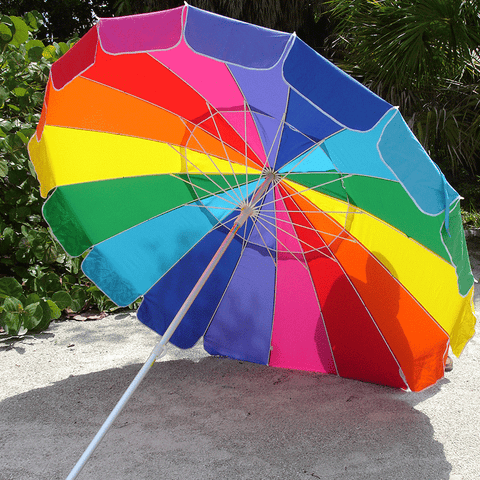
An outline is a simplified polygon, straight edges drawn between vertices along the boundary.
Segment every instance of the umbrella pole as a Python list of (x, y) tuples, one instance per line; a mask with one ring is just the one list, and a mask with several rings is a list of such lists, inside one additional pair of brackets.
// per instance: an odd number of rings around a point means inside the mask
[(155, 346), (147, 360), (106, 420), (72, 470), (66, 480), (72, 480), (76, 478), (106, 433), (129, 399), (158, 357), (162, 355), (166, 343), (168, 342), (214, 269), (222, 256), (235, 236), (238, 230), (254, 212), (253, 208), (266, 190), (274, 178), (270, 175), (260, 187), (249, 204), (243, 207), (232, 228), (229, 232), (178, 312), (162, 337), (159, 343)]

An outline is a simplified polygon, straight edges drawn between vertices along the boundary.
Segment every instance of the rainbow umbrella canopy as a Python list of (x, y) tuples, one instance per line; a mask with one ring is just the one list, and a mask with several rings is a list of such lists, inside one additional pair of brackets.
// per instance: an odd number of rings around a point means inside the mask
[(409, 130), (399, 111), (324, 59), (296, 36), (236, 21), (186, 5), (169, 11), (100, 20), (77, 44), (52, 66), (41, 120), (28, 148), (45, 197), (44, 215), (58, 241), (71, 256), (87, 253), (82, 266), (86, 275), (117, 304), (124, 307), (143, 295), (137, 318), (162, 335), (227, 237), (230, 242), (169, 341), (186, 349), (202, 338), (208, 353), (280, 367), (321, 372), (417, 391), (434, 384), (442, 376), (449, 345), (457, 356), (474, 333), (473, 283), (460, 216), (460, 198)]

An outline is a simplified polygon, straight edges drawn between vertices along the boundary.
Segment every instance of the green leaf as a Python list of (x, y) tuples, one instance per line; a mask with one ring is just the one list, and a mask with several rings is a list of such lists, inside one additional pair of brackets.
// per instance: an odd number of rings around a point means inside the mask
[(28, 330), (32, 330), (36, 328), (41, 322), (43, 318), (43, 310), (39, 302), (38, 302), (25, 306), (25, 312), (23, 316), (23, 326)]
[(38, 30), (38, 24), (37, 20), (35, 16), (32, 12), (25, 13), (24, 20), (30, 29), (34, 30), (34, 31)]
[(13, 89), (13, 92), (17, 97), (21, 97), (25, 95), (27, 91), (27, 89), (22, 87), (17, 87)]
[(72, 289), (71, 294), (72, 301), (71, 308), (74, 312), (78, 312), (84, 307), (86, 300), (87, 296), (85, 292), (81, 287), (77, 287), (77, 288)]
[(69, 46), (64, 42), (59, 42), (58, 45), (57, 52), (59, 55), (60, 56), (64, 54), (69, 50)]
[(23, 144), (28, 144), (29, 140), (29, 138), (22, 132), (17, 130), (16, 135), (19, 137)]
[(0, 23), (0, 39), (2, 42), (9, 43), (13, 38), (13, 33), (11, 29), (4, 23)]
[(29, 171), (34, 178), (37, 178), (37, 176), (34, 165), (33, 164), (29, 159), (28, 162), (28, 167)]
[(1, 127), (3, 131), (8, 133), (9, 132), (14, 128), (14, 126), (13, 122), (10, 121), (5, 119), (0, 119), (0, 129)]
[(62, 277), (62, 283), (65, 287), (65, 285), (70, 286), (74, 286), (77, 282), (77, 277), (74, 275), (67, 274)]
[(52, 297), (52, 301), (57, 305), (60, 310), (63, 310), (70, 307), (72, 304), (72, 299), (68, 292), (64, 291), (59, 291), (54, 293)]
[(33, 39), (28, 41), (25, 45), (25, 46), (27, 50), (30, 61), (37, 62), (42, 58), (43, 51), (45, 47), (44, 43), (42, 41), (35, 39)]
[(59, 277), (57, 273), (50, 271), (37, 280), (37, 285), (38, 291), (44, 295), (49, 296), (55, 292), (62, 289)]
[(57, 306), (55, 302), (51, 300), (47, 300), (47, 303), (49, 307), (50, 311), (51, 319), (56, 319), (60, 318), (61, 314), (61, 309)]
[(6, 161), (2, 160), (0, 160), (0, 177), (6, 177), (8, 173), (8, 165)]
[[(12, 251), (12, 249), (16, 244), (16, 235), (14, 231), (10, 227), (4, 229), (2, 236), (0, 234), (0, 254), (7, 254)], [(1, 278), (0, 281), (1, 283)]]
[(2, 312), (0, 315), (0, 323), (8, 335), (17, 335), (22, 325), (24, 311), (22, 302), (18, 299), (13, 297), (7, 297), (4, 302), (2, 306)]
[(38, 47), (45, 48), (45, 47), (44, 43), (40, 40), (36, 39), (32, 39), (25, 43), (25, 47), (27, 50), (27, 51), (33, 48)]
[(44, 47), (40, 46), (36, 46), (31, 48), (28, 50), (28, 57), (31, 62), (39, 62), (43, 55), (43, 53)]
[(43, 18), (39, 12), (35, 10), (30, 12), (29, 12), (24, 16), (24, 20), (33, 31), (37, 31), (39, 28), (43, 23)]
[(23, 295), (23, 289), (19, 282), (15, 278), (9, 277), (0, 278), (0, 300), (13, 297), (17, 298)]
[(8, 335), (17, 335), (21, 327), (22, 318), (20, 313), (5, 312), (5, 311), (0, 314), (0, 324)]
[(39, 300), (39, 304), (42, 309), (43, 314), (40, 323), (36, 326), (35, 331), (41, 331), (47, 329), (52, 319), (50, 306), (49, 305), (47, 301), (43, 299)]
[(23, 304), (27, 306), (35, 303), (39, 303), (40, 299), (40, 297), (38, 294), (34, 293), (30, 294), (29, 294), (25, 301), (26, 302)]
[(3, 303), (3, 310), (4, 312), (17, 313), (21, 313), (23, 310), (23, 305), (21, 301), (19, 299), (12, 296), (7, 296), (9, 297), (6, 297)]
[(56, 58), (56, 54), (55, 47), (52, 45), (47, 45), (49, 46), (45, 47), (42, 54), (45, 59), (49, 60), (53, 60)]
[(29, 31), (27, 24), (20, 18), (15, 16), (11, 16), (10, 18), (13, 23), (15, 27), (15, 31), (12, 42), (18, 46), (23, 43), (27, 41), (29, 37), (28, 31)]
[(8, 99), (9, 97), (9, 91), (4, 88), (5, 87), (0, 86), (0, 101), (4, 101)]

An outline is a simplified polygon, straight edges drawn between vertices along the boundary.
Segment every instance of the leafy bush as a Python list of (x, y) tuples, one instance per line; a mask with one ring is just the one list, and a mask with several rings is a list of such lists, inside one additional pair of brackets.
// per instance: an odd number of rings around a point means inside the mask
[(27, 144), (39, 120), (46, 85), (51, 64), (68, 50), (75, 40), (47, 45), (33, 36), (41, 23), (41, 16), (36, 12), (31, 12), (22, 17), (0, 15), (0, 66), (2, 73), (0, 80), (0, 311), (0, 325), (8, 335), (15, 335), (28, 331), (37, 331), (47, 328), (51, 320), (58, 318), (65, 309), (76, 312), (89, 307), (96, 307), (105, 310), (114, 309), (116, 305), (100, 292), (80, 271), (81, 258), (70, 258), (55, 240), (41, 214), (42, 202), (34, 169), (28, 157)]

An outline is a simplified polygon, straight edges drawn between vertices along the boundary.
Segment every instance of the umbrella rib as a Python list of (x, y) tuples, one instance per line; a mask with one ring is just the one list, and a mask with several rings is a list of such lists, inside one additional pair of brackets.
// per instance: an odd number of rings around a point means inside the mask
[[(249, 184), (248, 179), (248, 169), (246, 159), (248, 158), (247, 151), (248, 153), (247, 132), (247, 112), (250, 113), (252, 119), (255, 124), (258, 133), (258, 128), (256, 124), (254, 116), (252, 114), (251, 110), (244, 94), (235, 76), (228, 65), (226, 65), (229, 72), (236, 84), (238, 88), (238, 90), (241, 95), (243, 99), (244, 126), (245, 130), (245, 139), (244, 137), (245, 149), (244, 155), (245, 159), (245, 171), (247, 183), (246, 197), (249, 198), (248, 187)], [(263, 142), (261, 142), (263, 149), (264, 147)], [(266, 155), (266, 162), (268, 158)], [(257, 158), (260, 159), (257, 154)]]
[[(223, 192), (229, 196), (228, 197), (232, 199), (231, 201), (226, 199), (222, 197), (217, 193), (213, 193), (210, 191), (202, 187), (196, 185), (190, 181), (180, 177), (175, 174), (171, 173), (169, 175), (176, 179), (180, 180), (186, 184), (192, 186), (192, 188), (197, 188), (206, 192), (212, 197), (217, 197), (230, 204), (238, 208), (238, 204), (235, 199), (230, 196), (227, 191), (226, 191), (215, 182), (211, 181)], [(209, 209), (210, 208), (222, 208), (220, 207), (212, 207), (201, 204), (203, 205), (197, 207), (205, 208)], [(193, 201), (201, 201), (206, 197), (199, 198), (197, 194), (197, 198)], [(189, 203), (184, 206), (190, 205), (193, 206), (193, 204)]]
[[(303, 152), (300, 153), (285, 164), (286, 165), (292, 164), (295, 160), (299, 158), (300, 156), (305, 154), (305, 151), (310, 150), (300, 162), (294, 165), (290, 171), (285, 174), (285, 176), (289, 175), (293, 170), (295, 168), (303, 162), (313, 151), (327, 140), (333, 136), (337, 134), (346, 129), (345, 127), (338, 131), (333, 133), (319, 141), (317, 141), (304, 133), (300, 131), (293, 126), (287, 123), (288, 126), (294, 130), (302, 135), (309, 140), (313, 142), (313, 145)], [(332, 163), (335, 169), (339, 174), (341, 173), (327, 154), (326, 155)]]
[[(333, 237), (331, 233), (326, 232), (322, 232), (314, 228), (315, 227), (310, 228), (303, 225), (298, 224), (292, 221), (290, 224), (297, 227), (303, 228), (316, 233), (323, 233)], [(310, 248), (309, 253), (314, 251), (327, 257), (327, 258), (331, 258), (318, 248), (311, 245), (303, 240), (300, 242), (309, 248)], [(268, 223), (273, 226), (276, 226), (277, 229), (283, 233), (284, 233), (292, 238), (296, 239), (298, 238), (287, 231), (272, 223), (267, 221), (266, 219), (263, 219), (264, 222)], [(354, 240), (344, 239), (348, 241), (355, 242)], [(324, 241), (321, 235), (320, 238)], [(288, 214), (291, 211), (287, 211)], [(294, 252), (289, 252), (292, 253)]]
[[(317, 303), (322, 320), (326, 337), (330, 350), (331, 356), (337, 375), (339, 375), (339, 373), (332, 346), (327, 328), (325, 322), (324, 316), (319, 298), (317, 293), (308, 262), (305, 256), (305, 253), (302, 248), (302, 252), (300, 252), (303, 258), (303, 262), (301, 262), (306, 269), (309, 276), (312, 287)], [(299, 209), (296, 213), (301, 213), (305, 219), (305, 220), (313, 229), (313, 226), (306, 215)], [(318, 253), (327, 256), (329, 259), (338, 263), (338, 260), (334, 257), (329, 256), (322, 252), (316, 249)], [(294, 211), (285, 210), (288, 216), (292, 225), (298, 225), (293, 222), (290, 213)], [(291, 236), (300, 242), (298, 235), (295, 238), (292, 234)], [(282, 202), (286, 209), (286, 207), (285, 203), (282, 198)], [(308, 228), (304, 226), (300, 227)], [(328, 247), (327, 245), (327, 249), (330, 250)]]
[[(292, 194), (290, 194), (282, 196), (282, 198), (292, 198), (296, 195), (302, 195), (307, 192), (314, 190), (317, 188), (331, 184), (338, 181), (342, 181), (346, 178), (352, 177), (354, 175), (352, 174), (348, 174), (342, 177), (315, 185), (310, 187), (306, 187), (305, 189), (296, 191)], [(267, 205), (273, 203), (273, 201), (267, 203)], [(287, 177), (283, 177), (282, 180), (283, 180)], [(293, 181), (295, 180), (290, 180)], [(317, 192), (320, 193), (322, 192)]]
[[(316, 210), (310, 211), (302, 210), (302, 212), (316, 214), (320, 213), (325, 214), (345, 214), (345, 224), (342, 226), (342, 230), (336, 235), (335, 235), (330, 244), (337, 238), (339, 238), (342, 233), (346, 230), (346, 224), (348, 215), (353, 214), (363, 214), (363, 212), (350, 212), (350, 203), (348, 200), (347, 206), (347, 210), (343, 211), (337, 210), (338, 211)], [(295, 192), (294, 194), (290, 194), (282, 197), (283, 198), (292, 198), (293, 200), (294, 195), (302, 193), (306, 191), (311, 190), (310, 188), (300, 192)], [(309, 199), (305, 198), (311, 205), (313, 203)], [(330, 235), (332, 233), (325, 232), (320, 232), (325, 234)], [(314, 231), (318, 231), (317, 229), (313, 228)], [(301, 226), (305, 229), (306, 227)], [(269, 202), (270, 204), (274, 202)]]
[[(282, 232), (294, 239), (300, 241), (297, 236), (293, 235), (285, 230), (278, 227), (278, 224), (271, 223), (264, 220), (264, 223), (257, 217), (258, 222), (268, 230), (265, 226), (265, 223), (271, 225)], [(284, 248), (286, 252), (290, 254), (293, 257), (298, 259), (298, 255), (301, 254), (304, 258), (304, 251), (298, 252), (300, 253), (295, 253), (288, 248), (283, 242), (282, 243), (276, 234), (272, 234), (277, 242), (281, 244)], [(312, 249), (311, 251), (316, 251), (330, 259), (332, 259), (323, 252), (308, 244), (302, 240), (301, 242)], [(305, 262), (301, 262), (304, 268), (309, 269)], [(272, 259), (276, 267), (278, 264)], [(292, 222), (289, 222), (293, 225), (297, 225)], [(269, 249), (265, 244), (265, 248)], [(263, 236), (262, 239), (263, 242)], [(278, 253), (278, 247), (277, 250)]]
[[(317, 209), (315, 210), (303, 210), (301, 211), (305, 213), (316, 214), (320, 213), (333, 214), (350, 214), (354, 213), (348, 210), (325, 210)], [(357, 214), (363, 214), (366, 212), (360, 211), (355, 213)], [(272, 212), (275, 210), (270, 209), (264, 210), (268, 212)], [(288, 198), (286, 195), (284, 198)]]
[[(330, 245), (335, 239), (339, 238), (341, 234), (346, 230), (342, 229), (339, 234), (334, 235), (331, 232), (320, 230), (314, 227), (307, 227), (305, 226), (292, 221), (291, 223), (293, 226), (302, 228), (316, 233), (334, 237), (332, 241), (328, 244)], [(343, 240), (354, 243), (356, 243), (356, 241), (352, 239), (348, 238), (343, 238)], [(302, 209), (302, 213), (329, 213), (327, 212), (313, 212), (303, 211)], [(292, 210), (286, 210), (289, 214)], [(325, 241), (323, 238), (321, 240)], [(310, 248), (314, 248), (316, 247), (312, 247)], [(306, 243), (304, 242), (307, 245)]]
[[(341, 236), (344, 231), (347, 231), (347, 226), (348, 216), (351, 214), (363, 214), (363, 212), (351, 212), (350, 209), (351, 204), (347, 195), (347, 211), (329, 211), (317, 210), (309, 213), (326, 213), (330, 214), (333, 213), (340, 214), (345, 214), (345, 220), (343, 225), (338, 222), (337, 223), (342, 226), (342, 230), (335, 236), (329, 244), (330, 245), (338, 238)], [(304, 197), (307, 202), (311, 205), (313, 205), (310, 199)], [(284, 198), (292, 197), (292, 195), (288, 195), (289, 196)], [(303, 210), (303, 212), (308, 213), (307, 211)], [(345, 202), (339, 200), (340, 202), (345, 203)], [(294, 203), (296, 201), (293, 199)], [(343, 239), (346, 240), (348, 239)]]
[[(215, 117), (216, 114), (213, 114), (209, 103), (207, 101), (207, 105), (210, 113), (210, 117), (212, 120), (215, 126), (217, 133), (225, 153), (226, 158), (228, 162), (236, 183), (239, 188), (240, 186), (237, 177), (234, 171), (233, 166), (226, 149), (225, 144), (219, 130)], [(246, 176), (247, 174), (246, 182), (248, 185), (248, 168), (246, 165)], [(243, 202), (244, 198), (240, 189), (239, 190), (241, 199)], [(202, 145), (202, 149), (204, 149), (203, 147)]]
[[(389, 344), (385, 338), (382, 332), (360, 294), (342, 265), (333, 252), (329, 247), (327, 247), (336, 261), (346, 278), (349, 283), (359, 299), (372, 322), (388, 349), (392, 357), (397, 364), (399, 369), (400, 374), (404, 382), (408, 386), (405, 375), (400, 364), (391, 348)], [(359, 245), (370, 255), (370, 252), (359, 242), (355, 242)], [(386, 267), (378, 261), (375, 256), (371, 255), (384, 268)]]
[[(228, 182), (225, 177), (211, 157), (209, 153), (205, 149), (201, 143), (198, 140), (194, 133), (182, 119), (186, 129), (190, 132), (190, 136), (194, 138), (197, 142), (201, 146), (204, 153), (228, 185)], [(200, 168), (187, 159), (187, 157), (181, 153), (182, 157), (202, 174), (209, 178), (213, 182), (208, 175), (203, 172)], [(237, 199), (237, 201), (241, 201), (242, 198), (237, 196), (236, 193), (234, 194)], [(225, 151), (225, 153), (230, 166), (231, 166), (230, 160), (229, 160), (228, 156)], [(225, 150), (225, 146), (223, 140), (220, 140), (222, 145)], [(233, 167), (231, 167), (231, 168), (233, 172)], [(236, 176), (234, 175), (234, 176), (236, 180)], [(187, 173), (188, 175), (188, 170)], [(238, 181), (237, 184), (238, 186)]]
[[(115, 87), (106, 83), (102, 83), (101, 81), (83, 77), (81, 77), (90, 82), (95, 83), (104, 87), (108, 89), (116, 91), (150, 105), (176, 117), (185, 124), (185, 122), (189, 120), (177, 113), (171, 110), (165, 108), (142, 97), (123, 90)], [(199, 125), (195, 125), (200, 129), (206, 134), (213, 138), (217, 138), (211, 133), (204, 129)], [(234, 146), (222, 141), (224, 143), (230, 147), (233, 150), (243, 155), (243, 153), (238, 151)], [(158, 141), (158, 140), (150, 138), (144, 137), (135, 137), (138, 138), (143, 138), (147, 140)], [(193, 88), (191, 87), (197, 94), (201, 96), (206, 103), (209, 102)], [(108, 133), (117, 134), (116, 132), (111, 132), (101, 131), (104, 133)], [(227, 119), (226, 122), (231, 126)], [(187, 125), (187, 130), (191, 131), (188, 127)], [(168, 144), (168, 142), (161, 142)], [(236, 130), (232, 126), (232, 129)], [(154, 60), (158, 61), (157, 59)]]
[[(295, 226), (303, 228), (316, 233), (322, 234), (333, 237), (331, 241), (330, 241), (328, 245), (331, 245), (335, 240), (341, 236), (344, 231), (347, 231), (345, 226), (343, 226), (339, 233), (334, 235), (330, 232), (320, 230), (314, 227), (307, 227), (303, 225), (298, 224), (292, 221), (291, 224)], [(302, 210), (302, 213), (322, 214), (335, 213), (345, 213), (347, 216), (349, 213), (348, 211), (342, 212), (336, 211), (330, 212), (321, 210), (317, 210), (313, 211)], [(356, 243), (356, 240), (349, 238), (344, 238), (341, 240)], [(311, 251), (317, 250), (315, 248), (305, 242), (301, 241), (314, 250)], [(290, 212), (294, 210), (286, 210), (286, 212)], [(292, 235), (285, 231), (284, 231), (284, 233)], [(323, 253), (318, 250), (317, 248), (318, 253)], [(281, 228), (277, 226), (278, 229), (282, 230)]]
[[(329, 232), (320, 231), (313, 226), (309, 220), (308, 223), (312, 226), (311, 230), (317, 233), (317, 234), (322, 233), (333, 237), (329, 244), (330, 245), (346, 231), (346, 226), (347, 218), (350, 213), (349, 208), (351, 207), (349, 202), (347, 206), (347, 211), (343, 212), (337, 211), (326, 211), (318, 209), (318, 208), (312, 211), (301, 210), (303, 214), (308, 213), (317, 214), (322, 213), (320, 214), (335, 213), (345, 213), (345, 223), (340, 231), (337, 235), (333, 235)], [(293, 222), (290, 222), (294, 225), (303, 228), (308, 228), (302, 225), (297, 225)], [(287, 196), (283, 196), (281, 197), (283, 201), (283, 199), (292, 197), (292, 194)], [(313, 205), (311, 201), (307, 198), (304, 199), (311, 205)], [(349, 238), (344, 238), (345, 241), (356, 241)], [(270, 205), (274, 202), (269, 202)], [(272, 209), (268, 211), (273, 211)], [(285, 211), (289, 212), (288, 210)]]
[[(199, 173), (209, 180), (215, 185), (232, 200), (231, 204), (238, 205), (239, 199), (233, 189), (226, 190), (222, 187), (216, 182), (206, 173), (196, 166), (195, 167)], [(208, 190), (198, 187), (192, 182), (182, 179), (186, 183), (192, 186), (193, 189), (199, 188), (203, 190), (208, 191)], [(185, 162), (191, 163), (184, 154), (183, 155), (180, 151), (180, 155), (187, 161)], [(171, 148), (172, 148), (178, 153), (174, 146), (169, 144)], [(175, 178), (181, 178), (172, 173), (169, 175), (175, 176)], [(211, 195), (217, 196), (215, 193)], [(233, 193), (233, 196), (229, 193)], [(224, 180), (228, 183), (226, 179)], [(189, 176), (188, 172), (186, 172)]]
[(217, 312), (219, 307), (223, 300), (233, 278), (247, 246), (249, 242), (249, 239), (253, 230), (251, 228), (247, 238), (247, 221), (241, 227), (244, 231), (243, 235), (239, 235), (239, 231), (237, 231), (237, 235), (242, 239), (242, 246), (240, 254), (238, 255), (238, 259), (229, 279), (227, 284), (221, 296), (206, 328), (205, 327), (204, 336), (205, 336)]
[(308, 153), (302, 152), (289, 162), (287, 162), (287, 165), (292, 163), (298, 158), (302, 155), (304, 155), (304, 158), (299, 162), (293, 165), (291, 169), (287, 172), (283, 174), (282, 173), (283, 178), (287, 178), (293, 171), (296, 168), (308, 158), (313, 152), (317, 146), (321, 144), (321, 142), (320, 142), (310, 147)]
[[(244, 115), (245, 141), (245, 162), (246, 168), (247, 164), (246, 160), (248, 157), (248, 143), (247, 139), (248, 135), (247, 120), (247, 113), (249, 113), (254, 122), (254, 118), (248, 103), (242, 91), (242, 95), (244, 102), (244, 107), (243, 111)], [(265, 162), (263, 165), (262, 171), (267, 167), (268, 163), (268, 156), (265, 157)], [(261, 178), (257, 178), (257, 185), (255, 186), (255, 190), (257, 189)], [(248, 167), (246, 169), (246, 175), (248, 181)], [(247, 181), (247, 199), (248, 197), (248, 183)], [(255, 122), (255, 126), (258, 133), (258, 129)], [(263, 142), (262, 145), (263, 148)]]
[[(354, 177), (353, 176), (353, 174), (347, 174), (336, 178), (320, 183), (311, 187), (308, 187), (308, 190), (304, 190), (296, 192), (298, 193), (302, 193), (309, 190), (329, 185), (336, 182), (341, 182), (346, 178)], [(297, 175), (295, 172), (293, 175)], [(295, 181), (293, 179), (289, 181)], [(294, 182), (297, 183), (299, 182)]]
[(245, 165), (245, 170), (247, 177), (247, 187), (246, 194), (247, 198), (249, 197), (248, 192), (248, 177), (247, 156), (248, 151), (247, 142), (247, 117), (246, 104), (246, 100), (242, 92), (244, 111), (244, 130), (245, 138), (244, 136), (245, 149), (244, 153)]
[[(203, 187), (197, 185), (191, 181), (183, 178), (174, 173), (169, 173), (168, 175), (181, 181), (186, 184), (191, 186), (193, 188), (204, 191), (204, 192), (208, 193), (208, 196), (218, 196), (218, 193), (214, 193), (207, 189)], [(222, 187), (212, 180), (212, 183), (216, 185), (222, 192), (227, 193), (229, 192), (225, 190)], [(234, 205), (239, 205), (233, 200), (237, 200), (232, 198), (231, 204)], [(206, 197), (201, 197), (203, 198), (197, 198), (196, 200), (202, 201), (201, 200)], [(209, 208), (213, 208), (215, 207), (211, 207)], [(228, 203), (228, 200), (224, 200), (227, 201)]]
[[(279, 124), (269, 151), (267, 159), (268, 158), (269, 158), (273, 150), (273, 148), (277, 140), (277, 137), (282, 134), (281, 133), (286, 123), (286, 111), (285, 109), (280, 120)], [(275, 158), (275, 161), (273, 162), (274, 168), (278, 157), (278, 153), (280, 149), (280, 143), (279, 143), (277, 151)], [(287, 100), (286, 104), (288, 105), (288, 97)], [(289, 90), (290, 92), (290, 87)]]
[[(348, 281), (357, 295), (359, 299), (363, 305), (371, 320), (375, 326), (390, 352), (393, 358), (397, 364), (401, 373), (402, 371), (402, 377), (405, 381), (405, 377), (399, 363), (389, 345), (378, 326), (373, 317), (371, 313), (365, 304), (361, 296), (348, 275), (343, 267), (330, 247), (330, 246), (341, 233), (346, 232), (353, 242), (356, 243), (365, 249), (365, 247), (354, 238), (346, 229), (346, 223), (345, 225), (339, 235), (338, 235), (328, 244), (326, 246), (335, 262), (337, 263)], [(350, 238), (342, 238), (342, 240), (350, 240)], [(333, 357), (334, 363), (336, 359)], [(350, 201), (348, 205), (350, 208)], [(348, 220), (346, 218), (345, 222)], [(408, 385), (406, 381), (404, 382)], [(308, 218), (305, 219), (308, 221)], [(323, 313), (322, 316), (323, 319)]]
[[(149, 52), (147, 52), (150, 57), (168, 69), (172, 73), (186, 84), (193, 91), (200, 97), (204, 100), (207, 105), (211, 114), (210, 103), (207, 98), (183, 78), (174, 71), (163, 62), (155, 57)], [(244, 100), (246, 102), (245, 96), (239, 86), (237, 81), (235, 77), (232, 73), (228, 65), (226, 65), (229, 72), (233, 79), (237, 85), (238, 89)], [(183, 117), (162, 107), (159, 107), (164, 110), (177, 116), (183, 121)], [(237, 130), (233, 127), (229, 121), (222, 116), (225, 120), (232, 128), (238, 135)], [(233, 150), (239, 151), (230, 145), (229, 145)], [(247, 148), (246, 136), (245, 134), (245, 144)], [(211, 134), (210, 133), (204, 130), (207, 134)], [(217, 113), (222, 114), (218, 110)], [(123, 93), (129, 93), (121, 91)], [(142, 100), (142, 98), (136, 97)], [(151, 104), (157, 106), (159, 105), (153, 104)], [(223, 139), (221, 142), (223, 143)]]
[[(183, 205), (186, 207), (192, 207), (201, 209), (214, 210), (225, 210), (225, 208), (224, 207), (216, 206), (211, 206), (202, 204), (194, 203), (190, 203)], [(237, 206), (239, 205), (235, 205), (235, 208), (232, 209), (232, 211), (238, 210), (239, 212), (241, 211), (240, 207)]]
[[(276, 268), (277, 264), (271, 253), (271, 249), (267, 244), (259, 228), (258, 227), (257, 223), (264, 227), (265, 229), (269, 231), (264, 225), (259, 218), (259, 216), (258, 215), (254, 222), (254, 226), (260, 237), (265, 248), (272, 259), (273, 262)], [(276, 240), (276, 236), (272, 234), (272, 235)]]
[[(347, 207), (347, 211), (334, 210), (336, 211), (330, 211), (318, 209), (312, 210), (302, 210), (302, 213), (321, 214), (343, 214), (347, 215), (352, 214)], [(303, 228), (307, 228), (312, 231), (331, 236), (333, 236), (332, 233), (324, 231), (319, 230), (313, 226), (311, 229), (302, 225), (299, 225), (294, 222), (291, 222), (292, 225), (298, 226)], [(339, 237), (342, 232), (346, 230), (345, 225), (339, 234), (334, 236), (334, 239)], [(282, 196), (282, 199), (293, 197), (290, 195), (286, 196)], [(274, 212), (274, 209), (267, 209), (266, 212)], [(264, 205), (268, 205), (272, 204), (274, 202), (269, 202)], [(357, 212), (357, 214), (363, 214), (363, 212)], [(353, 241), (355, 240), (345, 239), (347, 241)], [(288, 210), (284, 210), (289, 212), (294, 210)], [(312, 203), (309, 201), (310, 205)]]
[[(272, 249), (268, 247), (256, 223), (258, 222), (255, 222), (255, 227), (261, 239), (264, 246), (267, 251), (273, 262), (275, 267), (277, 267), (277, 265), (276, 261), (273, 257), (272, 253), (271, 252)], [(261, 221), (257, 220), (260, 225), (262, 225)]]
[[(274, 145), (280, 132), (283, 132), (284, 127), (286, 123), (286, 120), (287, 108), (289, 104), (290, 98), (291, 87), (289, 86), (287, 91), (287, 95), (286, 99), (285, 108), (283, 112), (281, 120), (280, 120), (278, 128), (273, 141), (271, 145), (269, 155), (270, 155)], [(275, 169), (276, 169), (276, 165), (280, 148), (280, 144), (281, 140), (280, 140), (275, 157), (275, 161), (273, 162), (274, 168)]]

